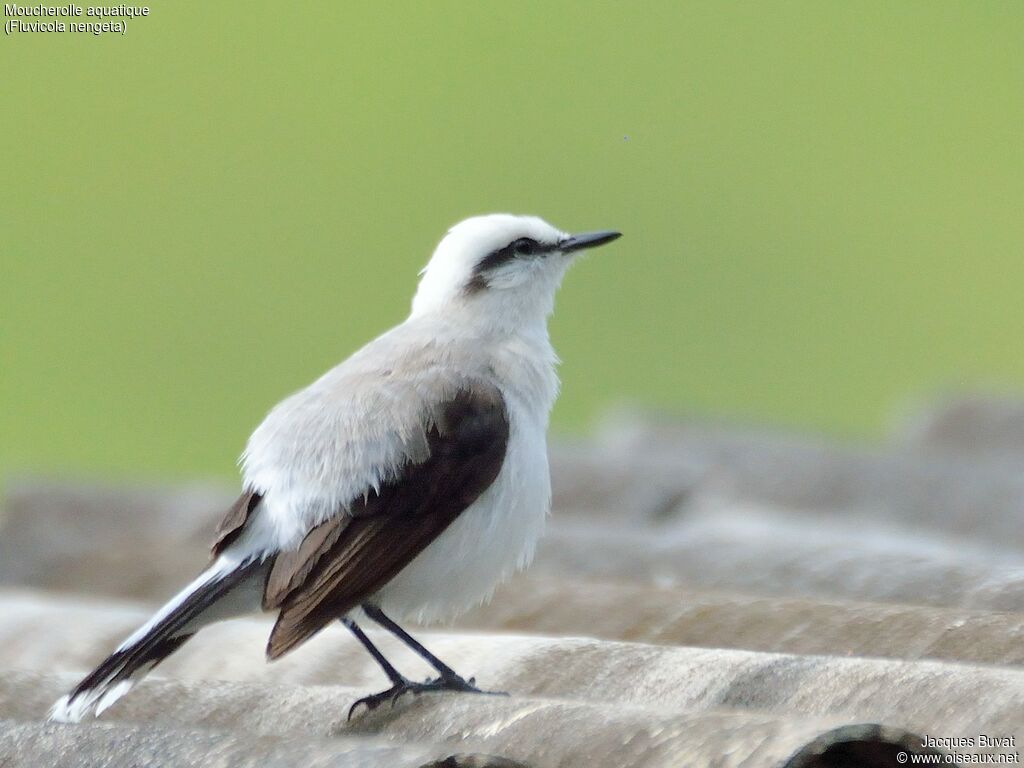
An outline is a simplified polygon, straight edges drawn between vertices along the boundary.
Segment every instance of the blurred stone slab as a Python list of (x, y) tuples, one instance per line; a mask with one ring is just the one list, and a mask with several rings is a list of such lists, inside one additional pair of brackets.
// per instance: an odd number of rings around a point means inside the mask
[(552, 482), (552, 506), (556, 514), (569, 514), (635, 523), (639, 521), (645, 524), (678, 515), (689, 502), (716, 485), (714, 464), (701, 454), (676, 451), (662, 453), (652, 450), (642, 450), (637, 453), (622, 450), (612, 441), (599, 441), (555, 443), (549, 447)]
[[(75, 727), (54, 724), (14, 722), (0, 719), (0, 766), (34, 768), (44, 764), (53, 768), (145, 767), (180, 766), (204, 768), (215, 764), (237, 768), (360, 768), (394, 766), (398, 768), (418, 768), (449, 757), (442, 748), (392, 744), (368, 739), (322, 739), (269, 737), (254, 734), (207, 730), (202, 722), (190, 728), (172, 728), (143, 724), (101, 722)], [(523, 764), (499, 759), (484, 759), (471, 763), (444, 763), (449, 767), (514, 768)]]
[(982, 456), (997, 460), (1020, 462), (1024, 454), (1024, 399), (1005, 395), (966, 394), (935, 402), (923, 407), (906, 421), (897, 437), (912, 448), (933, 451), (937, 450)]
[(525, 575), (500, 588), (490, 604), (476, 608), (457, 622), (460, 627), (551, 635), (579, 635), (607, 639), (661, 644), (742, 649), (774, 652), (907, 659), (930, 659), (985, 664), (1024, 665), (1024, 613), (975, 612), (908, 605), (758, 596), (749, 594), (609, 581), (599, 582), (576, 579), (547, 579)]
[(0, 532), (0, 583), (19, 584), (129, 597), (144, 597), (165, 592), (168, 584), (180, 583), (185, 575), (194, 574), (207, 564), (214, 527), (233, 499), (223, 487), (204, 484), (186, 484), (175, 486), (115, 487), (93, 484), (27, 480), (9, 482), (5, 503), (5, 519)]
[[(905, 521), (869, 523), (849, 514), (822, 514), (810, 525), (806, 512), (709, 497), (690, 503), (686, 516), (646, 526), (594, 521), (579, 515), (555, 514), (530, 574), (552, 578), (582, 578), (733, 591), (780, 597), (802, 597), (916, 604), (976, 610), (1024, 611), (1024, 552), (951, 535), (941, 528), (909, 527)], [(216, 491), (178, 494), (81, 490), (79, 495), (27, 489), (14, 492), (10, 519), (0, 535), (0, 582), (162, 601), (174, 593), (207, 562), (208, 527), (223, 497)]]
[[(675, 768), (680, 765), (785, 766), (791, 757), (824, 738), (830, 743), (901, 744), (909, 747), (921, 743), (903, 729), (848, 728), (829, 716), (793, 718), (756, 713), (709, 711), (697, 712), (675, 711), (663, 707), (621, 706), (614, 703), (456, 695), (424, 696), (345, 721), (346, 704), (358, 691), (330, 686), (300, 688), (262, 684), (192, 683), (153, 679), (113, 707), (100, 725), (21, 727), (21, 735), (55, 741), (54, 754), (76, 753), (98, 737), (101, 747), (112, 742), (103, 732), (120, 728), (131, 736), (122, 740), (158, 756), (164, 745), (162, 734), (174, 734), (185, 742), (199, 727), (217, 734), (228, 733), (242, 756), (265, 753), (274, 760), (284, 745), (303, 744), (292, 765), (307, 765), (333, 747), (341, 759), (365, 759), (364, 765), (405, 765), (427, 752), (458, 752), (486, 750), (491, 757), (477, 765), (499, 767), (497, 755), (508, 756), (527, 765), (596, 766)], [(16, 720), (33, 719), (28, 710), (58, 694), (72, 681), (65, 677), (11, 672), (0, 674), (0, 708), (14, 702)], [(206, 733), (197, 746), (204, 750), (223, 748)], [(382, 751), (381, 738), (392, 741), (391, 754)], [(144, 728), (132, 729), (130, 723), (145, 723)], [(195, 752), (184, 752), (188, 765)]]
[[(420, 636), (435, 653), (466, 675), (475, 675), (482, 688), (511, 691), (517, 707), (527, 700), (597, 702), (624, 711), (634, 707), (654, 711), (704, 712), (724, 710), (798, 718), (832, 717), (851, 722), (876, 722), (925, 733), (1018, 733), (1024, 728), (1024, 670), (1003, 667), (826, 656), (808, 656), (611, 642), (584, 638), (424, 633)], [(271, 623), (264, 620), (239, 620), (209, 627), (159, 667), (160, 677), (209, 683), (215, 680), (296, 686), (344, 686), (354, 689), (341, 694), (336, 716), (358, 696), (384, 687), (383, 675), (355, 639), (341, 627), (329, 628), (281, 661), (266, 665), (262, 654)], [(92, 666), (148, 615), (143, 610), (111, 613), (100, 607), (69, 612), (67, 601), (36, 598), (46, 611), (26, 609), (26, 600), (3, 599), (0, 608), (6, 620), (0, 624), (0, 668), (46, 671), (84, 670)], [(371, 631), (371, 637), (402, 671), (414, 679), (428, 675), (428, 669), (392, 637)], [(469, 707), (492, 706), (491, 697), (469, 697)], [(124, 700), (130, 708), (135, 693)]]
[(951, 537), (890, 525), (865, 526), (862, 522), (825, 518), (813, 524), (799, 514), (756, 506), (727, 505), (694, 510), (680, 522), (655, 528), (625, 527), (565, 519), (551, 525), (529, 574), (552, 579), (581, 578), (734, 591), (778, 597), (802, 597), (916, 604), (979, 610), (1024, 611), (1024, 554), (970, 543)]
[(615, 520), (663, 521), (685, 516), (708, 499), (764, 504), (807, 514), (816, 522), (824, 517), (839, 517), (867, 524), (896, 523), (934, 533), (946, 533), (989, 544), (1024, 549), (1024, 528), (1017, 523), (1024, 504), (1024, 462), (1009, 463), (968, 456), (937, 455), (906, 447), (874, 448), (832, 442), (816, 437), (693, 423), (649, 415), (623, 413), (610, 421), (595, 444), (551, 451), (555, 509)]

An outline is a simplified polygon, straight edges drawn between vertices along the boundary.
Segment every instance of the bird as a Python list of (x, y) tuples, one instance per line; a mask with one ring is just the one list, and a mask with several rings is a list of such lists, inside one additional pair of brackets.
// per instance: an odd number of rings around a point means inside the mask
[[(349, 719), (361, 704), (370, 710), (404, 695), (438, 691), (486, 693), (431, 653), (398, 623), (449, 620), (491, 597), (497, 585), (530, 563), (550, 509), (551, 489), (546, 436), (549, 417), (560, 387), (547, 324), (563, 274), (580, 253), (619, 238), (611, 229), (571, 235), (534, 216), (491, 214), (465, 219), (448, 230), (421, 272), (408, 318), (272, 408), (249, 438), (241, 458), (242, 492), (216, 529), (209, 565), (50, 709), (49, 720), (77, 723), (89, 714), (97, 717), (206, 624), (262, 611), (277, 613), (266, 647), (267, 660), (277, 659), (337, 620), (347, 627), (387, 675), (391, 687), (353, 703)], [(398, 671), (362, 630), (369, 620), (396, 636), (434, 669), (438, 677), (415, 683)]]

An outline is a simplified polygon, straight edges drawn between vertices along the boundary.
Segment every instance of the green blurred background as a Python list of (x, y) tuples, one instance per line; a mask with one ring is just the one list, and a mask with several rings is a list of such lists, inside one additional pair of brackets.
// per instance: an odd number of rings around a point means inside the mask
[(624, 401), (857, 437), (879, 435), (894, 407), (918, 393), (979, 385), (1013, 388), (1024, 384), (1024, 139), (1024, 3), (883, 2), (431, 3), (153, 3), (150, 18), (131, 21), (126, 35), (20, 34), (0, 40), (0, 216), (2, 227), (0, 469), (153, 476), (234, 475), (234, 458), (267, 407), (405, 316), (418, 271), (449, 224), (471, 214), (501, 210), (539, 214), (566, 229), (619, 227), (626, 237), (577, 266), (565, 283), (551, 330), (562, 357), (563, 394), (553, 418), (556, 432), (583, 432), (612, 404)]

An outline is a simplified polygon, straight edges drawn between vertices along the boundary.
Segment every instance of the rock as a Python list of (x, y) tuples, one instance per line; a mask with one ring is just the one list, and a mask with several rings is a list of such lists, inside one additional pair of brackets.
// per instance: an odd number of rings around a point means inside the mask
[(951, 397), (923, 407), (906, 421), (897, 437), (910, 447), (924, 451), (939, 451), (980, 456), (1019, 464), (1024, 454), (1024, 401), (1018, 397), (976, 394)]
[(90, 593), (143, 598), (165, 592), (168, 585), (181, 583), (183, 575), (197, 573), (208, 561), (214, 526), (233, 500), (228, 490), (214, 485), (159, 486), (131, 488), (37, 480), (7, 483), (6, 516), (0, 537), (0, 583), (31, 585), (52, 589), (70, 589)]
[(523, 576), (502, 587), (489, 604), (478, 608), (458, 621), (458, 627), (557, 636), (572, 635), (680, 646), (745, 649), (788, 653), (956, 661), (979, 664), (1024, 665), (1024, 613), (974, 611), (892, 603), (888, 604), (793, 597), (766, 597), (749, 593), (710, 590), (697, 587), (663, 587), (640, 583)]
[[(423, 718), (441, 728), (449, 708), (426, 706), (433, 699), (451, 699), (451, 704), (495, 713), (526, 712), (532, 701), (542, 711), (552, 702), (575, 702), (622, 713), (643, 710), (648, 722), (659, 713), (708, 713), (721, 711), (802, 719), (821, 717), (841, 722), (880, 722), (917, 732), (938, 733), (1009, 732), (1022, 724), (1024, 669), (935, 662), (783, 654), (614, 642), (589, 638), (422, 632), (417, 635), (441, 658), (486, 689), (512, 692), (513, 698), (480, 696), (426, 696), (407, 701), (391, 715), (375, 714), (370, 721), (421, 723)], [(268, 620), (235, 620), (207, 628), (159, 667), (159, 677), (195, 684), (150, 705), (139, 694), (145, 683), (109, 710), (112, 719), (172, 719), (175, 726), (204, 722), (229, 728), (236, 718), (245, 718), (245, 729), (293, 731), (304, 721), (321, 736), (345, 730), (346, 708), (357, 698), (387, 686), (385, 679), (373, 660), (340, 624), (324, 631), (295, 652), (269, 665), (262, 655), (271, 624)], [(51, 601), (49, 610), (28, 612), (14, 600), (0, 603), (5, 620), (0, 627), (1, 668), (41, 671), (91, 668), (149, 614), (143, 610), (93, 608), (91, 619), (80, 608), (74, 623), (68, 621), (64, 600)], [(188, 701), (201, 693), (208, 702), (222, 694), (202, 691), (212, 681), (275, 686), (281, 708), (294, 713), (295, 723), (260, 708), (253, 709), (226, 694), (207, 711)], [(430, 670), (391, 636), (370, 630), (372, 640), (410, 679), (422, 678)], [(14, 676), (15, 692), (6, 694), (0, 716), (40, 717), (60, 685), (51, 686), (43, 700), (31, 699)], [(14, 640), (20, 637), (47, 637), (45, 650)], [(475, 745), (513, 758), (485, 740)], [(447, 721), (457, 730), (465, 721), (461, 716)], [(252, 718), (270, 719), (264, 726), (254, 726)], [(261, 689), (252, 701), (270, 693)]]
[[(900, 745), (920, 752), (920, 737), (898, 728), (850, 728), (827, 716), (793, 717), (755, 712), (700, 711), (584, 700), (460, 695), (427, 695), (345, 721), (346, 704), (358, 691), (330, 686), (297, 688), (278, 685), (198, 682), (186, 683), (152, 677), (113, 708), (107, 720), (69, 726), (41, 725), (34, 721), (0, 727), (0, 750), (6, 738), (14, 751), (67, 756), (56, 765), (78, 765), (83, 756), (99, 761), (113, 757), (120, 766), (147, 759), (158, 765), (207, 765), (212, 753), (250, 766), (262, 755), (270, 765), (350, 765), (415, 765), (424, 755), (477, 753), (470, 766), (560, 765), (569, 768), (612, 765), (624, 768), (675, 768), (680, 765), (754, 766), (785, 766), (794, 755), (819, 752), (824, 744), (847, 749)], [(34, 700), (60, 692), (70, 681), (65, 677), (7, 673), (0, 675), (0, 698)]]

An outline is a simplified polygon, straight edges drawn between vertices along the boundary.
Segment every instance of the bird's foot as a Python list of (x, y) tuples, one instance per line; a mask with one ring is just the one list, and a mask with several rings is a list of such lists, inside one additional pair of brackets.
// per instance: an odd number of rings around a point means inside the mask
[(386, 702), (390, 701), (392, 707), (396, 704), (399, 698), (406, 693), (418, 694), (428, 692), (449, 691), (489, 695), (508, 696), (507, 692), (487, 691), (481, 690), (475, 686), (475, 678), (470, 678), (468, 681), (457, 675), (449, 675), (427, 680), (421, 683), (417, 683), (404, 678), (400, 679), (389, 689), (357, 700), (351, 707), (348, 714), (349, 721), (360, 704), (365, 706), (368, 711), (372, 711)]

